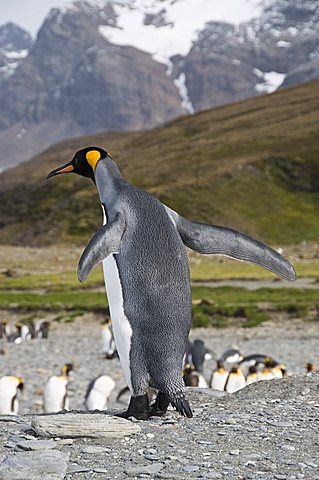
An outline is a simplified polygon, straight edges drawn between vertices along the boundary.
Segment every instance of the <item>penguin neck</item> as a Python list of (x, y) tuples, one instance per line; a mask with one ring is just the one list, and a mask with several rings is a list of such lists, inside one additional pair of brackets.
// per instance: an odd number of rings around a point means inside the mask
[(99, 194), (101, 203), (105, 206), (108, 211), (111, 210), (116, 200), (121, 189), (121, 186), (124, 181), (117, 166), (113, 160), (109, 158), (105, 159), (101, 159), (98, 163), (95, 169), (95, 180), (96, 184)]

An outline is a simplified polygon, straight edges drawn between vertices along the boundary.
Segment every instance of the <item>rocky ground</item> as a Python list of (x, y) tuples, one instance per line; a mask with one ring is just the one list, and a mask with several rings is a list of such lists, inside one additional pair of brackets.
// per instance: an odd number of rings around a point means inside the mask
[[(132, 423), (124, 421), (121, 432), (115, 437), (102, 437), (98, 430), (107, 431), (107, 416), (76, 414), (80, 421), (70, 420), (73, 427), (72, 433), (61, 422), (65, 415), (52, 416), (58, 423), (58, 430), (47, 427), (40, 434), (50, 438), (44, 441), (30, 429), (32, 420), (38, 422), (48, 417), (33, 415), (41, 411), (41, 390), (47, 377), (59, 370), (63, 363), (73, 361), (76, 367), (71, 384), (71, 409), (83, 409), (83, 398), (89, 380), (101, 373), (110, 374), (117, 383), (109, 404), (111, 409), (125, 409), (126, 397), (121, 405), (115, 402), (117, 392), (125, 385), (118, 360), (107, 361), (102, 358), (99, 319), (89, 315), (72, 323), (54, 324), (49, 340), (36, 340), (21, 345), (1, 344), (6, 352), (0, 357), (2, 374), (16, 374), (24, 377), (25, 391), (20, 401), (20, 417), (0, 417), (0, 479), (28, 480), (74, 478), (84, 479), (163, 478), (183, 478), (276, 479), (319, 479), (319, 374), (307, 376), (303, 372), (303, 362), (319, 359), (319, 323), (305, 323), (297, 320), (280, 324), (274, 320), (254, 329), (232, 328), (220, 330), (205, 329), (192, 332), (192, 338), (203, 338), (213, 354), (213, 359), (208, 363), (205, 375), (208, 380), (216, 356), (235, 344), (246, 354), (259, 352), (270, 354), (287, 365), (290, 378), (255, 384), (233, 395), (220, 396), (209, 390), (190, 390), (188, 394), (194, 410), (194, 419), (187, 420), (171, 410), (165, 418), (155, 418), (145, 422), (135, 422), (137, 433), (132, 434)], [(91, 431), (93, 438), (80, 438), (84, 431)]]

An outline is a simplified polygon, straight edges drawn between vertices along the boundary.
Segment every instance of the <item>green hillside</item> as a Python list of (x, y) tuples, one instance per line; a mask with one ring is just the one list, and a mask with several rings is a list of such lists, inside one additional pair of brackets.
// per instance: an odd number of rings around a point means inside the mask
[(25, 163), (0, 175), (0, 243), (41, 246), (52, 243), (84, 243), (102, 221), (96, 188), (87, 180), (74, 175), (65, 175), (48, 181), (44, 178), (50, 170), (70, 160), (76, 150), (88, 145), (96, 145), (106, 148), (117, 162), (124, 176), (133, 183), (151, 192), (171, 207), (190, 219), (231, 226), (269, 242), (290, 244), (306, 240), (318, 240), (319, 234), (319, 81), (299, 87), (283, 90), (269, 96), (258, 97), (232, 105), (182, 117), (159, 128), (139, 133), (103, 133), (89, 137), (74, 139), (57, 144)]

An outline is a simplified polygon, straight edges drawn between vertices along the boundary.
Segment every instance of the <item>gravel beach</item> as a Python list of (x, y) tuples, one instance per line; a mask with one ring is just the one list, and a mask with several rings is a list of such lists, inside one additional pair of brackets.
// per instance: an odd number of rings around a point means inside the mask
[[(71, 323), (53, 323), (49, 340), (35, 340), (19, 345), (1, 343), (4, 353), (0, 356), (1, 374), (15, 374), (23, 377), (26, 389), (20, 399), (20, 415), (16, 417), (1, 417), (0, 450), (0, 479), (38, 479), (37, 469), (48, 468), (41, 477), (45, 479), (74, 478), (84, 479), (161, 478), (212, 478), (278, 480), (319, 479), (319, 374), (305, 375), (303, 366), (306, 361), (319, 360), (319, 322), (304, 322), (297, 320), (282, 322), (278, 319), (267, 322), (256, 328), (198, 329), (192, 332), (191, 337), (203, 339), (213, 355), (204, 373), (208, 381), (216, 358), (225, 350), (236, 344), (244, 354), (255, 353), (269, 354), (287, 365), (289, 378), (254, 384), (235, 394), (220, 395), (210, 390), (189, 389), (188, 396), (194, 410), (194, 418), (189, 420), (181, 417), (172, 410), (164, 417), (136, 423), (140, 428), (140, 433), (117, 438), (64, 438), (63, 432), (46, 443), (33, 436), (30, 426), (35, 413), (42, 413), (42, 389), (47, 376), (58, 373), (64, 362), (74, 362), (75, 368), (70, 386), (70, 407), (74, 410), (83, 410), (84, 396), (89, 380), (102, 373), (110, 374), (117, 384), (109, 403), (111, 411), (125, 409), (128, 398), (123, 396), (123, 403), (115, 403), (116, 395), (125, 384), (118, 359), (104, 360), (101, 351), (101, 319), (89, 314)], [(31, 466), (28, 474), (18, 472), (29, 462)], [(59, 471), (50, 470), (50, 464), (61, 467)]]

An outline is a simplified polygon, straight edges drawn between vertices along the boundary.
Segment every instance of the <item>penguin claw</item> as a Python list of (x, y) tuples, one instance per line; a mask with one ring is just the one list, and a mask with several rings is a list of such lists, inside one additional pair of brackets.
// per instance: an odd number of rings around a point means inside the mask
[(143, 413), (137, 412), (133, 413), (128, 410), (126, 410), (126, 411), (118, 413), (115, 414), (116, 417), (123, 418), (129, 420), (129, 419), (134, 418), (138, 420), (147, 420), (150, 418), (151, 414), (150, 412), (148, 413)]
[(191, 408), (186, 398), (176, 398), (172, 403), (173, 407), (182, 415), (185, 417), (190, 418), (194, 417), (193, 416), (193, 413)]
[(148, 398), (147, 394), (135, 397), (131, 397), (130, 403), (127, 410), (115, 415), (122, 418), (129, 419), (130, 417), (134, 417), (138, 420), (148, 420), (151, 415)]

